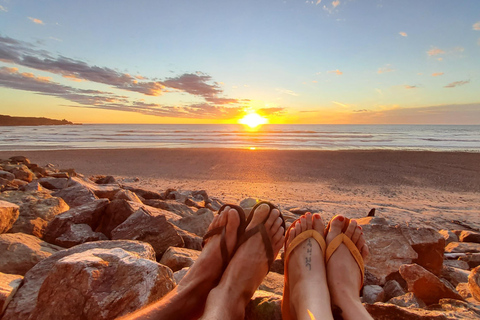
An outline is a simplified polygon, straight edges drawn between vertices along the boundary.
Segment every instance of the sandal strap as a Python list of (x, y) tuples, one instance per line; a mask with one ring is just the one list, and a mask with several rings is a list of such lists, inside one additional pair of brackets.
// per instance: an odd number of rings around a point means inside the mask
[(288, 257), (295, 248), (301, 243), (305, 240), (309, 238), (313, 238), (319, 245), (322, 251), (323, 256), (325, 257), (326, 245), (325, 241), (321, 234), (315, 230), (311, 229), (303, 232), (299, 235), (295, 237), (295, 238), (290, 244), (287, 249), (284, 256)]
[(326, 262), (327, 264), (331, 257), (341, 244), (344, 243), (351, 254), (355, 260), (361, 272), (362, 284), (363, 287), (364, 275), (364, 261), (362, 256), (358, 249), (351, 239), (343, 233), (338, 234), (329, 244), (326, 251)]

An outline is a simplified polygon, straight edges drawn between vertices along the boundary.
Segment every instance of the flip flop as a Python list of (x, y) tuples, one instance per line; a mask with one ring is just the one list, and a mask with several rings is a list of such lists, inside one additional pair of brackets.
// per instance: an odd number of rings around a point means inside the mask
[(317, 231), (312, 229), (305, 231), (296, 236), (292, 243), (287, 247), (288, 238), (290, 229), (294, 227), (296, 222), (301, 219), (297, 219), (291, 224), (286, 233), (284, 249), (285, 254), (284, 257), (284, 287), (282, 303), (281, 307), (283, 319), (287, 320), (291, 318), (290, 315), (291, 313), (290, 308), (289, 293), (288, 270), (288, 266), (290, 255), (296, 247), (300, 245), (303, 241), (307, 239), (312, 238), (318, 243), (322, 251), (323, 256), (325, 257), (326, 248), (326, 244), (325, 240), (321, 234)]
[[(346, 245), (347, 249), (348, 249), (355, 260), (361, 272), (361, 278), (362, 276), (360, 291), (363, 286), (364, 282), (364, 261), (362, 256), (356, 245), (352, 242), (350, 238), (345, 235), (345, 231), (346, 231), (350, 223), (350, 219), (344, 217), (345, 221), (344, 222), (344, 226), (341, 233), (334, 238), (328, 245), (326, 251), (326, 257), (325, 264), (327, 264), (331, 257), (342, 243)], [(330, 228), (331, 222), (333, 218), (329, 222), (325, 230), (325, 240)]]
[[(209, 231), (204, 235), (202, 243), (202, 249), (205, 244), (207, 240), (215, 235), (221, 234), (221, 239), (220, 244), (222, 259), (222, 270), (224, 271), (228, 265), (236, 250), (239, 246), (235, 246), (233, 252), (229, 255), (227, 247), (225, 235), (226, 235), (226, 225), (224, 226), (217, 227)], [(240, 206), (229, 204), (225, 204), (218, 210), (217, 214), (223, 211), (227, 206), (237, 211), (240, 219), (240, 223), (237, 229), (237, 244), (239, 239), (243, 236), (247, 224), (246, 223), (245, 214), (243, 210)]]
[(279, 210), (282, 221), (282, 226), (284, 230), (285, 235), (285, 221), (283, 216), (278, 208), (274, 205), (269, 202), (265, 201), (261, 201), (255, 205), (251, 210), (248, 218), (246, 222), (247, 227), (253, 218), (253, 214), (258, 207), (263, 204), (267, 204), (270, 208), (269, 213), (264, 220), (264, 221), (244, 233), (241, 238), (237, 245), (237, 249), (250, 238), (259, 232), (261, 233), (266, 253), (268, 261), (268, 270), (270, 270), (272, 264), (275, 258), (273, 254), (273, 248), (264, 224), (268, 219), (273, 209)]

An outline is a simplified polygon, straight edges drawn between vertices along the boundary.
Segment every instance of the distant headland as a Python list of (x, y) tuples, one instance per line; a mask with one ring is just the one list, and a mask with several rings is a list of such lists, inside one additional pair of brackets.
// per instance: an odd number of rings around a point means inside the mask
[(43, 117), (17, 117), (5, 115), (0, 115), (0, 126), (31, 126), (54, 125), (73, 125), (75, 124), (64, 119), (62, 120), (51, 119)]

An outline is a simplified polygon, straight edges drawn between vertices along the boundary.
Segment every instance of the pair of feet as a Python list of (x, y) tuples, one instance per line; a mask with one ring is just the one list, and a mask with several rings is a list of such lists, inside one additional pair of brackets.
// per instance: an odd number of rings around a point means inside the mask
[[(286, 268), (289, 294), (289, 299), (284, 300), (284, 303), (290, 303), (288, 307), (282, 309), (290, 314), (283, 314), (284, 319), (333, 319), (332, 307), (342, 315), (343, 319), (372, 319), (360, 301), (359, 294), (362, 283), (362, 274), (356, 261), (345, 244), (341, 244), (326, 263), (321, 247), (313, 238), (307, 238), (296, 247), (290, 254)], [(327, 231), (323, 220), (319, 214), (307, 213), (294, 222), (288, 233), (285, 248), (289, 247), (296, 237), (308, 230), (316, 230), (321, 236), (325, 235), (326, 247), (344, 230), (346, 219), (342, 216), (335, 216), (330, 222)], [(357, 225), (356, 220), (351, 220), (343, 233), (352, 241), (364, 260), (369, 253), (361, 227)]]

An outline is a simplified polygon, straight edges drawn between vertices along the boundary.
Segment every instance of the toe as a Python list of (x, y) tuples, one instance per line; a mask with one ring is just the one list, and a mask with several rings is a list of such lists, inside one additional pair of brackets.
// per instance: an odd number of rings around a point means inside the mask
[(341, 233), (343, 228), (345, 219), (343, 216), (339, 215), (340, 216), (335, 216), (331, 221), (327, 236), (327, 243), (328, 243), (334, 239), (335, 237)]
[(357, 226), (354, 231), (352, 236), (351, 239), (354, 244), (358, 244), (357, 243), (359, 240), (362, 233), (362, 228), (361, 230), (360, 226)]
[[(273, 234), (272, 240), (272, 244), (274, 251), (276, 251), (281, 247), (283, 243), (282, 238), (284, 238), (284, 232), (283, 227), (280, 227), (274, 235)], [(279, 248), (278, 245), (280, 242), (280, 246)], [(276, 248), (278, 247), (278, 249)]]
[(309, 212), (308, 211), (305, 215), (306, 219), (306, 229), (308, 230), (313, 229), (313, 217), (311, 213)]
[(301, 232), (302, 233), (301, 221), (299, 220), (297, 220), (295, 224), (296, 235), (297, 234), (298, 236)]
[(237, 231), (240, 224), (240, 218), (238, 213), (236, 209), (230, 209), (226, 215), (226, 241), (228, 252), (231, 253), (237, 242)]
[(219, 215), (216, 215), (212, 221), (208, 229), (209, 230), (211, 230), (217, 227), (218, 226), (218, 222), (220, 217)]
[(268, 217), (268, 218), (265, 222), (265, 226), (266, 230), (270, 230), (278, 217), (279, 217), (280, 213), (278, 209), (274, 209), (270, 211), (270, 207), (266, 204), (261, 205), (264, 206), (265, 206)]
[(313, 229), (320, 233), (323, 237), (325, 226), (323, 220), (319, 214), (315, 214), (312, 218)]
[(275, 221), (271, 227), (269, 231), (269, 233), (273, 235), (273, 234), (277, 233), (276, 232), (282, 224), (283, 221), (279, 216)]
[(296, 236), (296, 231), (295, 227), (291, 227), (289, 230), (288, 239), (287, 248)]
[(357, 226), (357, 222), (354, 220), (350, 220), (350, 222), (348, 226), (346, 232), (345, 230), (345, 235), (351, 239), (355, 231)]
[(307, 223), (306, 219), (307, 220), (305, 215), (302, 215), (300, 218), (300, 223), (302, 232), (306, 230), (307, 230)]
[[(262, 204), (256, 208), (251, 214), (253, 215), (250, 223), (247, 227), (247, 230), (251, 229), (257, 225), (265, 221), (270, 212), (270, 207), (266, 204)], [(267, 230), (269, 230), (273, 222), (274, 221), (270, 221), (268, 218), (266, 222), (265, 222), (265, 226)]]
[(366, 244), (362, 247), (361, 252), (362, 256), (364, 260), (369, 256), (369, 253), (370, 255), (369, 249), (367, 244)]

